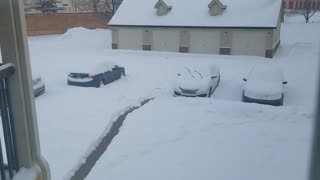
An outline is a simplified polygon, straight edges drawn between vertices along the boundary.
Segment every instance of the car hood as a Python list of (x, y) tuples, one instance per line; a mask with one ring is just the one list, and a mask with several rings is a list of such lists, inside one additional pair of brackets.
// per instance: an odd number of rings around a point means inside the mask
[(183, 77), (178, 77), (176, 81), (176, 88), (188, 89), (190, 90), (203, 89), (207, 89), (209, 82), (210, 79), (208, 78), (201, 78)]
[(244, 87), (244, 95), (247, 97), (256, 99), (269, 100), (276, 100), (281, 98), (284, 92), (283, 84), (280, 82), (256, 82), (258, 81), (250, 82), (250, 81), (246, 83)]

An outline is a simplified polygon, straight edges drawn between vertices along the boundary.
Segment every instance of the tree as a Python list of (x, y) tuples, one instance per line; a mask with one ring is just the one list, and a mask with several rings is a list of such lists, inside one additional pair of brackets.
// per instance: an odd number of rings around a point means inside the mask
[(310, 20), (315, 14), (317, 12), (320, 10), (320, 7), (319, 2), (312, 0), (304, 0), (302, 3), (297, 5), (296, 9), (293, 10), (289, 10), (289, 13), (299, 14), (302, 15), (305, 19), (305, 20), (307, 24)]
[(95, 12), (104, 14), (107, 18), (111, 18), (119, 7), (123, 0), (79, 0), (78, 3), (78, 11), (87, 12)]

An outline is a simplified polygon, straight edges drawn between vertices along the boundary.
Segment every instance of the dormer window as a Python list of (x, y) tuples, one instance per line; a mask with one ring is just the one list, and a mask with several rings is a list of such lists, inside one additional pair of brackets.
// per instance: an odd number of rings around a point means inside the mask
[(219, 0), (212, 0), (210, 4), (208, 5), (210, 14), (213, 16), (217, 16), (223, 13), (223, 12), (226, 8), (226, 6), (222, 4)]
[(172, 8), (172, 6), (168, 6), (163, 0), (159, 0), (155, 5), (154, 8), (157, 9), (156, 13), (159, 17), (160, 16), (170, 13), (169, 12)]

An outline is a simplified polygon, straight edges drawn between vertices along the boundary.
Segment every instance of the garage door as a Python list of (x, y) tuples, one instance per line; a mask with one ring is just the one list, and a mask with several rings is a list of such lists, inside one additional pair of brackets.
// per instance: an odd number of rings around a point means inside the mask
[(266, 44), (266, 40), (265, 33), (263, 32), (234, 32), (232, 36), (232, 47), (231, 54), (236, 55), (244, 55), (261, 56), (265, 57)]
[(178, 52), (179, 48), (179, 33), (178, 31), (162, 30), (154, 30), (153, 33), (153, 45), (152, 50), (159, 51), (165, 51), (174, 52)]
[(141, 50), (142, 48), (142, 34), (141, 30), (131, 29), (119, 29), (118, 33), (119, 43), (119, 47), (120, 49), (124, 49)]
[(220, 33), (215, 31), (192, 31), (190, 34), (190, 52), (193, 53), (216, 54), (219, 54), (220, 44)]

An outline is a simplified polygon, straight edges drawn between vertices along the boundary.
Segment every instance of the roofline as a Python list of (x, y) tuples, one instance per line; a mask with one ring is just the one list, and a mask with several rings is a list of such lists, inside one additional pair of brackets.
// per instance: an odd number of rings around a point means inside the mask
[(258, 27), (240, 26), (168, 26), (150, 25), (114, 25), (110, 24), (107, 26), (114, 27), (136, 27), (153, 28), (189, 28), (194, 29), (198, 28), (211, 29), (215, 28), (218, 29), (275, 29), (278, 27)]

